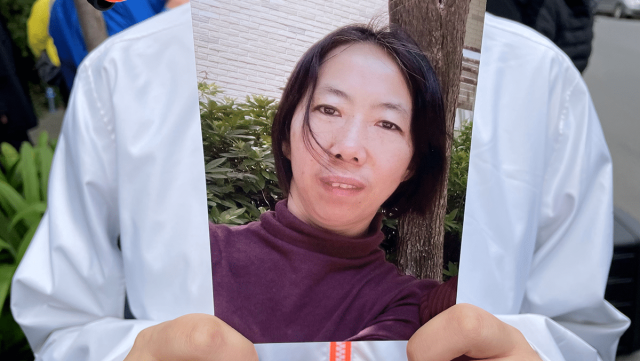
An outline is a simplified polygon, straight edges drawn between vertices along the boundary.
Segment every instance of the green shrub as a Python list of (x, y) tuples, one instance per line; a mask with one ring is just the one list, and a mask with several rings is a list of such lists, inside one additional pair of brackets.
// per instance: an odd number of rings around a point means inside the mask
[(27, 39), (27, 20), (30, 14), (31, 8), (35, 0), (0, 0), (0, 14), (5, 18), (7, 27), (16, 45), (20, 51), (20, 56), (25, 57), (32, 57), (31, 51), (29, 49)]
[(471, 121), (462, 125), (461, 129), (456, 131), (456, 135), (453, 140), (450, 163), (447, 193), (447, 214), (445, 218), (444, 263), (450, 270), (444, 274), (450, 276), (457, 275), (457, 269), (461, 247), (462, 232), (465, 204), (471, 140), (472, 126)]
[(277, 106), (274, 100), (259, 96), (247, 97), (244, 102), (239, 103), (229, 98), (219, 98), (221, 92), (217, 86), (200, 83), (199, 87), (201, 98), (200, 103), (208, 202), (209, 208), (209, 217), (214, 223), (231, 224), (244, 224), (257, 219), (261, 213), (273, 208), (282, 194), (277, 185), (273, 155), (271, 151), (271, 139), (270, 135), (272, 120)]
[(44, 213), (46, 206), (48, 177), (53, 155), (53, 145), (49, 142), (47, 132), (42, 132), (35, 147), (28, 143), (23, 143), (19, 152), (6, 142), (1, 144), (0, 165), (3, 169), (0, 173), (0, 303), (1, 307), (0, 322), (0, 354), (10, 356), (14, 360), (33, 360), (33, 356), (23, 333), (12, 317), (9, 306), (9, 291), (12, 277), (33, 236)]

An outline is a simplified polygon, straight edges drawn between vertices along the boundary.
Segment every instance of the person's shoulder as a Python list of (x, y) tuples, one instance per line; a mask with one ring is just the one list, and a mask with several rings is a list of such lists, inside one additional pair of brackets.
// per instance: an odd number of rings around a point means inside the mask
[(527, 43), (527, 46), (543, 47), (552, 50), (554, 50), (553, 42), (543, 35), (532, 28), (512, 20), (497, 16), (490, 13), (485, 13), (485, 18), (484, 29), (485, 35), (499, 35), (505, 38), (505, 42), (516, 40), (521, 43)]
[[(558, 59), (564, 61), (571, 61), (566, 54), (548, 38), (532, 28), (514, 21), (493, 15), (489, 13), (485, 13), (485, 20), (482, 51), (490, 51), (497, 46), (508, 48), (521, 53), (528, 53), (539, 57), (541, 56)], [(487, 39), (487, 43), (483, 42)]]
[(147, 52), (166, 50), (168, 44), (183, 43), (192, 40), (190, 4), (187, 4), (162, 12), (124, 30), (115, 35), (111, 36), (85, 57), (80, 67), (89, 68), (101, 67), (113, 59), (118, 63), (136, 61), (135, 56), (129, 51), (144, 48)]
[(481, 54), (481, 70), (488, 69), (490, 73), (496, 72), (502, 74), (509, 69), (516, 71), (521, 76), (532, 76), (539, 77), (547, 75), (554, 77), (560, 74), (563, 82), (575, 83), (580, 76), (579, 72), (575, 67), (568, 55), (549, 39), (535, 30), (517, 22), (486, 13)]
[(216, 238), (221, 239), (227, 238), (231, 236), (236, 237), (239, 235), (246, 236), (253, 233), (260, 232), (262, 227), (260, 219), (243, 225), (239, 225), (217, 224), (209, 221), (209, 229), (210, 237), (212, 240)]
[(213, 239), (216, 237), (223, 236), (230, 233), (231, 231), (230, 227), (228, 225), (224, 224), (218, 224), (211, 222), (209, 222), (209, 230), (210, 238)]

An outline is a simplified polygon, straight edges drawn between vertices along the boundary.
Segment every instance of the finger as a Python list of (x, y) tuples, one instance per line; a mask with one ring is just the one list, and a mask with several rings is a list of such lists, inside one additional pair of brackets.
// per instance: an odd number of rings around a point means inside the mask
[[(259, 359), (254, 344), (234, 329), (218, 318), (214, 319), (219, 323), (218, 334), (221, 337), (217, 337), (215, 342), (209, 346), (219, 346), (215, 348), (221, 352), (213, 357), (210, 354), (206, 361), (258, 361)], [(211, 352), (210, 347), (206, 352)]]
[(178, 318), (174, 320), (157, 325), (153, 332), (146, 335), (148, 337), (147, 342), (154, 351), (152, 355), (154, 361), (241, 361), (259, 361), (255, 348), (251, 342), (217, 317), (204, 314), (190, 314)]
[(502, 322), (494, 316), (478, 307), (466, 304), (460, 304), (452, 307), (439, 314), (418, 330), (409, 341), (407, 348), (407, 354), (410, 361), (448, 361), (460, 356), (465, 355), (473, 358), (490, 359), (506, 358), (520, 353), (524, 358), (536, 353), (531, 348), (526, 340), (518, 330)]

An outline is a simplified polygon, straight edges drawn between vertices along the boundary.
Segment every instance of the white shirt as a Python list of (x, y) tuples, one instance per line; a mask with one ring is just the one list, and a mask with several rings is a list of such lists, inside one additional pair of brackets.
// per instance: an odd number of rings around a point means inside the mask
[[(192, 312), (214, 313), (206, 205), (204, 167), (197, 98), (193, 38), (188, 4), (150, 19), (115, 36), (90, 54), (79, 68), (52, 166), (49, 189), (49, 208), (13, 280), (11, 305), (14, 316), (25, 332), (38, 360), (123, 360), (140, 329)], [(595, 350), (576, 335), (595, 345), (607, 361), (628, 321), (601, 300), (611, 253), (611, 162), (585, 86), (568, 59), (544, 38), (515, 24), (487, 15), (476, 109), (458, 300), (474, 303), (494, 313), (520, 329), (543, 356), (553, 360), (596, 360)], [(386, 352), (403, 360), (405, 342), (354, 344), (354, 360)], [(280, 347), (257, 346), (262, 361), (281, 356)], [(123, 320), (125, 290), (136, 320)], [(310, 344), (305, 350), (328, 346)], [(503, 39), (517, 39), (510, 47)], [(122, 252), (115, 243), (120, 234)], [(603, 326), (587, 326), (592, 321)], [(528, 146), (518, 151), (515, 146)]]
[[(38, 360), (122, 360), (128, 352), (138, 332), (151, 325), (189, 313), (213, 313), (213, 301), (205, 183), (195, 64), (189, 4), (158, 15), (110, 38), (86, 58), (79, 68), (55, 152), (49, 180), (48, 209), (13, 279), (11, 303), (13, 315), (25, 332)], [(133, 314), (138, 320), (123, 320), (125, 290)], [(119, 234), (122, 251), (116, 246)]]
[(630, 321), (603, 299), (613, 248), (613, 224), (612, 163), (596, 112), (585, 84), (569, 58), (547, 38), (520, 24), (487, 14), (485, 20), (472, 138), (457, 301), (474, 304), (500, 317), (504, 321), (518, 327), (541, 354), (551, 360), (598, 360), (613, 361), (618, 340)]

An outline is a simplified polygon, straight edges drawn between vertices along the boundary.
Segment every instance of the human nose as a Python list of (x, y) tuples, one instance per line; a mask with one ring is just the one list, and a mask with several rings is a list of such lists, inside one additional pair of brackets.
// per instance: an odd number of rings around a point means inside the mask
[(367, 155), (366, 146), (366, 134), (362, 122), (356, 121), (349, 121), (341, 127), (336, 130), (333, 143), (329, 150), (332, 155), (337, 159), (353, 164), (363, 164), (366, 160)]

